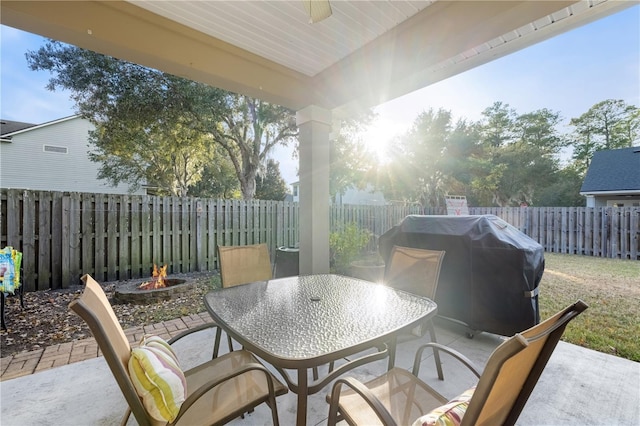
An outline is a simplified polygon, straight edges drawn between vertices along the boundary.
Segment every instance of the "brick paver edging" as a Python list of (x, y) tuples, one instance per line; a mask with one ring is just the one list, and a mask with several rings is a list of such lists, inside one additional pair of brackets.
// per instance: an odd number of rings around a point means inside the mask
[[(0, 381), (8, 380), (56, 367), (97, 357), (101, 355), (94, 337), (51, 346), (34, 351), (18, 353), (7, 357), (0, 358)], [(167, 340), (185, 330), (211, 321), (211, 316), (206, 312), (188, 316), (147, 326), (134, 327), (124, 331), (132, 347), (137, 346), (143, 335), (148, 334), (157, 335)]]

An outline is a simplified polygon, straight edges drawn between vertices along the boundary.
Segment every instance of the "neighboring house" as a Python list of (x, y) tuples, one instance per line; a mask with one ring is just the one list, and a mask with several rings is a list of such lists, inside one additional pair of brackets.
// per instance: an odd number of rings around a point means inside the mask
[[(337, 194), (335, 198), (335, 203), (338, 205), (387, 205), (384, 195), (379, 191), (374, 191), (371, 185), (368, 185), (366, 189), (361, 190), (354, 187), (351, 187), (346, 190), (344, 194)], [(299, 202), (299, 182), (292, 183), (293, 197), (293, 202)]]
[(627, 207), (640, 206), (640, 146), (620, 149), (598, 151), (594, 154), (579, 193), (587, 197), (587, 207), (601, 207), (608, 206)]
[[(37, 190), (127, 194), (129, 185), (110, 186), (108, 182), (97, 178), (99, 164), (91, 161), (88, 157), (88, 143), (89, 131), (94, 128), (89, 121), (77, 116), (72, 116), (37, 125), (5, 120), (1, 120), (0, 133), (0, 187)], [(139, 190), (133, 194), (144, 194), (145, 190)]]
[(294, 200), (293, 195), (289, 193), (288, 192), (285, 196), (283, 201), (288, 202), (293, 202)]

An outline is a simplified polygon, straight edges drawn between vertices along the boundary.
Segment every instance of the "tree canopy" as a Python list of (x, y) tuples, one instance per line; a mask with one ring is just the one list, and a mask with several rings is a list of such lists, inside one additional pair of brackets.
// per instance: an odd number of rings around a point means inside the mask
[[(384, 192), (386, 198), (395, 202), (418, 203), (425, 207), (442, 207), (445, 195), (465, 195), (472, 205), (488, 206), (549, 205), (568, 206), (585, 204), (579, 190), (590, 159), (596, 150), (617, 148), (640, 143), (640, 121), (637, 107), (627, 105), (622, 101), (608, 100), (596, 104), (580, 118), (570, 120), (575, 130), (567, 135), (558, 130), (562, 120), (560, 114), (545, 108), (520, 115), (507, 104), (498, 101), (483, 111), (481, 120), (475, 123), (462, 120), (454, 123), (450, 111), (429, 109), (418, 116), (409, 130), (393, 142), (394, 150), (389, 163), (380, 167), (372, 182)], [(573, 162), (563, 165), (560, 154), (567, 148), (574, 148)]]
[[(62, 88), (70, 91), (79, 113), (94, 124), (95, 129), (90, 138), (90, 158), (100, 164), (99, 176), (114, 184), (127, 181), (134, 189), (142, 184), (155, 188), (158, 192), (179, 195), (193, 195), (194, 190), (203, 193), (232, 193), (227, 176), (229, 169), (224, 163), (231, 164), (243, 197), (250, 200), (255, 194), (255, 177), (275, 145), (295, 142), (297, 133), (294, 113), (283, 107), (228, 92), (199, 83), (55, 41), (49, 41), (37, 51), (25, 54), (31, 70), (46, 70), (53, 73), (46, 88), (53, 90)], [(221, 178), (225, 183), (202, 180)]]
[(640, 140), (640, 110), (637, 106), (627, 105), (624, 101), (611, 99), (597, 103), (581, 116), (571, 119), (570, 124), (575, 127), (572, 135), (573, 139), (574, 152), (573, 157), (579, 170), (583, 172), (587, 170), (594, 152), (599, 150), (621, 148), (634, 146)]
[(257, 199), (282, 201), (288, 192), (288, 188), (280, 173), (279, 162), (273, 159), (268, 159), (266, 165), (264, 172), (259, 172), (256, 181), (256, 194), (255, 196)]

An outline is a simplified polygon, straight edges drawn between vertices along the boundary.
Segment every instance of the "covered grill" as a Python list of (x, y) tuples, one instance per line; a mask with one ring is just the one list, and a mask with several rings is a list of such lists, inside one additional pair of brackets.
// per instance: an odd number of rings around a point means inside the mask
[(541, 245), (495, 215), (463, 216), (435, 216), (409, 215), (379, 238), (379, 251), (384, 260), (388, 260), (393, 245), (446, 251), (441, 271), (436, 297), (439, 315), (463, 322), (473, 330), (485, 331), (502, 335), (512, 335), (539, 323), (538, 289), (544, 270), (544, 251)]

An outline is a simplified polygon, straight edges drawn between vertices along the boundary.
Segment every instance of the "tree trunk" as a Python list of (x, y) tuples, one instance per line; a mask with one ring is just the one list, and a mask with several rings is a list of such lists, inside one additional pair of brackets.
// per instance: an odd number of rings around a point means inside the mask
[(250, 200), (255, 197), (256, 185), (256, 179), (257, 167), (248, 167), (245, 171), (244, 175), (240, 181), (242, 195), (244, 200)]

